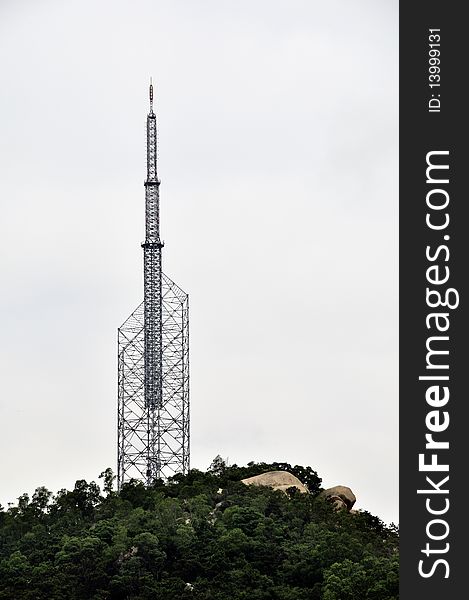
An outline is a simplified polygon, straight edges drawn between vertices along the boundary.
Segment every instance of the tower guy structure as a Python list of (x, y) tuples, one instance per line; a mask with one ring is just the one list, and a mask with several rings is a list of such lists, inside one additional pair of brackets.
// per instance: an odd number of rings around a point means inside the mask
[(144, 300), (126, 320), (118, 330), (118, 489), (129, 479), (139, 479), (149, 486), (158, 478), (164, 479), (177, 473), (186, 473), (189, 469), (189, 330), (188, 295), (162, 272), (162, 250), (164, 245), (160, 238), (159, 193), (160, 182), (157, 171), (157, 122), (153, 107), (153, 87), (150, 83), (150, 109), (146, 121), (147, 143), (147, 177), (145, 183), (145, 240), (142, 244), (144, 259)]

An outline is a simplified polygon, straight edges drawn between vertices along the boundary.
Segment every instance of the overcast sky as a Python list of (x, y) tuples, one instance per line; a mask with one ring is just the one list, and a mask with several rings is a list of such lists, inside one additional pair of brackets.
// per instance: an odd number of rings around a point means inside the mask
[(191, 465), (204, 470), (217, 453), (237, 464), (273, 460), (313, 466), (326, 486), (349, 485), (357, 496), (357, 505), (389, 521), (398, 521), (397, 276), (397, 63), (397, 0), (230, 0), (66, 0), (0, 0), (1, 96), (0, 100), (1, 310), (0, 501), (4, 504), (42, 484), (55, 492), (80, 478), (95, 479), (106, 466), (116, 467), (116, 329), (142, 300), (142, 249), (144, 234), (145, 127), (149, 76), (154, 77), (159, 125), (159, 164), (164, 271), (191, 296)]

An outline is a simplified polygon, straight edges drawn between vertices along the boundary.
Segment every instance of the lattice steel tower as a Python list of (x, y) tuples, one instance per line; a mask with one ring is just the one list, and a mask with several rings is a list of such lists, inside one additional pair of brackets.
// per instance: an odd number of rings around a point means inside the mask
[(147, 485), (159, 478), (166, 478), (176, 473), (186, 473), (189, 469), (189, 406), (188, 295), (162, 272), (162, 244), (159, 228), (159, 181), (157, 171), (157, 122), (153, 107), (153, 87), (150, 83), (150, 109), (147, 119), (147, 178), (145, 182), (145, 206), (146, 238), (142, 244), (144, 257), (144, 300), (118, 330), (118, 487), (130, 479), (142, 480)]

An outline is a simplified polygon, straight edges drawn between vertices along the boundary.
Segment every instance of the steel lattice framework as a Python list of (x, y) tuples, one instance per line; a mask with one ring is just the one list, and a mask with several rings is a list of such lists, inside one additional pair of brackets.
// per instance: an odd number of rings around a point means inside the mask
[(188, 295), (162, 272), (162, 247), (159, 230), (159, 181), (157, 173), (157, 127), (156, 116), (153, 110), (153, 86), (150, 84), (150, 111), (147, 117), (147, 178), (145, 182), (146, 236), (142, 246), (144, 253), (144, 300), (118, 330), (118, 487), (130, 479), (142, 480), (148, 485), (160, 478), (166, 478), (177, 473), (186, 473), (189, 469), (189, 330)]

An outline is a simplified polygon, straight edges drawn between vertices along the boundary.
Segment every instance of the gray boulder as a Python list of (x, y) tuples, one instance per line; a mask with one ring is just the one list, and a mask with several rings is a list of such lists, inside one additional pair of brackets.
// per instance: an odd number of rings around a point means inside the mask
[(272, 471), (241, 480), (244, 484), (270, 487), (275, 490), (280, 490), (284, 492), (289, 488), (293, 487), (298, 489), (302, 493), (309, 493), (307, 488), (297, 477), (290, 473), (285, 471)]
[(332, 503), (336, 509), (340, 509), (344, 508), (349, 511), (351, 510), (356, 501), (356, 497), (352, 491), (349, 487), (338, 485), (340, 486), (335, 486), (322, 491), (319, 496)]

